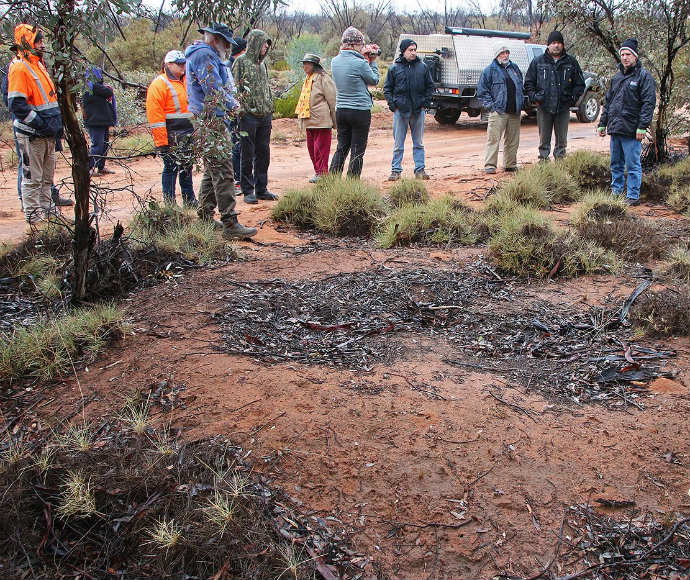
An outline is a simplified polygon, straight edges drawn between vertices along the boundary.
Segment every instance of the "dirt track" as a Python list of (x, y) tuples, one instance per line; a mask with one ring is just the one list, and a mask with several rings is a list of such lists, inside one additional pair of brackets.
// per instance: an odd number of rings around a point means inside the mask
[[(425, 139), (427, 171), (433, 178), (429, 184), (432, 192), (441, 193), (477, 190), (484, 191), (495, 181), (487, 178), (482, 174), (486, 127), (486, 123), (464, 117), (453, 127), (438, 125), (431, 117), (427, 118)], [(303, 187), (313, 172), (304, 141), (299, 138), (295, 120), (282, 119), (274, 121), (271, 165), (269, 171), (269, 188), (278, 194), (292, 188)], [(389, 174), (393, 143), (390, 112), (374, 113), (371, 133), (364, 164), (363, 177), (387, 188), (385, 180)], [(25, 226), (16, 195), (16, 173), (12, 169), (0, 172), (0, 241), (19, 240), (24, 234)], [(130, 169), (137, 193), (143, 195), (150, 190), (156, 198), (161, 198), (160, 179), (161, 163), (158, 159), (147, 158), (130, 163)], [(578, 123), (573, 116), (569, 131), (570, 149), (608, 150), (608, 139), (601, 139), (594, 134), (594, 125)], [(537, 155), (538, 134), (535, 120), (524, 119), (522, 129), (518, 160), (521, 164), (534, 162)], [(102, 223), (107, 232), (118, 219), (126, 222), (133, 209), (133, 201), (129, 194), (114, 193), (108, 202), (109, 214)], [(240, 200), (237, 205), (242, 223), (255, 226), (267, 218), (262, 206), (250, 208)], [(123, 186), (129, 183), (129, 176), (125, 170), (110, 163), (116, 174), (106, 178), (115, 186)], [(412, 175), (411, 143), (408, 137), (404, 168), (406, 174)], [(69, 170), (65, 160), (59, 160), (57, 172), (57, 181), (68, 175)], [(201, 180), (201, 174), (195, 174), (194, 180), (197, 189)]]

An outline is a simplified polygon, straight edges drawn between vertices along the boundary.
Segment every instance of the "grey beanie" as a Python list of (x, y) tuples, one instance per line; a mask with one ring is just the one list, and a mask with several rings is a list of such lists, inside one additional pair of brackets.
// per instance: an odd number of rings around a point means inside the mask
[(502, 43), (496, 45), (494, 51), (493, 55), (494, 59), (497, 58), (499, 54), (506, 51), (510, 52), (510, 48), (506, 45)]

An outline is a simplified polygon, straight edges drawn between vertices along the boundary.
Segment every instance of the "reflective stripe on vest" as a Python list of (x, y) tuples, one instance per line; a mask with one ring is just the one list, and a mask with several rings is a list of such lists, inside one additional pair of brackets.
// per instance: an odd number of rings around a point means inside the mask
[(23, 60), (19, 61), (22, 62), (33, 78), (41, 94), (44, 104), (48, 104), (50, 101), (45, 91), (41, 82), (40, 81), (38, 76), (28, 62)]
[[(161, 75), (161, 76), (168, 87), (172, 96), (176, 112), (176, 113), (181, 114), (181, 107), (178, 96), (172, 84), (168, 79), (166, 75)], [(166, 114), (166, 119), (168, 116)]]

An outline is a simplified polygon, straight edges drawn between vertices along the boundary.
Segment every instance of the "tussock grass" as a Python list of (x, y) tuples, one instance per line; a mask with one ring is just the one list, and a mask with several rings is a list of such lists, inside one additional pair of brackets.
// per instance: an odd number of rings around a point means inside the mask
[(479, 240), (478, 227), (480, 220), (479, 216), (460, 202), (450, 197), (446, 197), (421, 205), (404, 205), (393, 212), (388, 218), (382, 227), (377, 237), (378, 244), (382, 247), (389, 248), (396, 246), (404, 246), (416, 243), (432, 245), (474, 245)]
[(643, 175), (641, 193), (647, 201), (652, 201), (661, 202), (665, 201), (674, 190), (690, 184), (690, 157), (687, 157), (682, 160), (674, 163), (667, 163), (661, 165), (651, 172)]
[(644, 330), (646, 337), (688, 336), (690, 328), (690, 287), (686, 284), (678, 288), (669, 288), (656, 292), (648, 292), (639, 297), (630, 310), (630, 323)]
[(182, 537), (182, 528), (172, 519), (169, 520), (163, 517), (149, 530), (150, 543), (154, 544), (157, 548), (168, 550), (177, 545)]
[(62, 489), (59, 502), (55, 512), (58, 517), (63, 519), (78, 518), (84, 518), (98, 514), (96, 507), (96, 501), (90, 480), (81, 472), (68, 472), (67, 476), (62, 485)]
[(577, 205), (571, 222), (576, 225), (592, 222), (612, 221), (614, 220), (625, 219), (628, 214), (628, 207), (625, 202), (623, 196), (613, 196), (609, 191), (602, 190), (587, 193)]
[(120, 418), (137, 436), (142, 436), (146, 433), (150, 426), (149, 413), (150, 411), (148, 403), (146, 403), (139, 405), (128, 405), (121, 414)]
[(610, 221), (590, 221), (580, 223), (576, 228), (579, 235), (584, 239), (592, 241), (604, 248), (612, 250), (623, 259), (630, 261), (638, 261), (643, 263), (650, 259), (660, 258), (667, 250), (669, 239), (665, 234), (656, 228), (652, 222), (634, 217)]
[(676, 185), (671, 188), (671, 192), (667, 200), (668, 205), (677, 212), (690, 216), (690, 185)]
[(505, 272), (521, 277), (549, 277), (557, 274), (568, 276), (610, 271), (615, 271), (620, 265), (614, 254), (571, 233), (567, 233), (559, 236), (548, 221), (535, 208), (523, 207), (511, 213), (504, 214), (499, 218), (497, 230), (489, 240), (489, 257), (496, 266)]
[(419, 179), (401, 179), (392, 186), (388, 194), (392, 206), (397, 207), (401, 207), (405, 205), (422, 204), (429, 202), (429, 194), (425, 183)]
[(487, 205), (490, 209), (495, 204), (506, 206), (511, 201), (521, 205), (544, 209), (549, 208), (556, 204), (568, 203), (577, 200), (580, 195), (577, 185), (564, 167), (557, 163), (541, 163), (519, 171), (513, 179), (503, 184), (498, 194), (490, 199)]
[(94, 430), (91, 424), (85, 422), (82, 424), (70, 424), (65, 431), (57, 436), (58, 445), (68, 451), (85, 453), (93, 447), (94, 441)]
[(31, 281), (42, 295), (50, 299), (58, 298), (61, 294), (61, 279), (59, 275), (59, 266), (57, 261), (54, 257), (47, 255), (35, 255), (21, 262), (14, 276), (26, 278)]
[(683, 245), (676, 245), (670, 249), (667, 255), (666, 266), (666, 271), (672, 275), (688, 282), (690, 282), (690, 249)]
[(300, 190), (288, 192), (276, 205), (272, 213), (274, 219), (308, 229), (313, 228), (321, 232), (334, 236), (370, 236), (385, 213), (386, 207), (384, 200), (376, 189), (362, 180), (332, 176), (327, 176), (320, 180), (311, 191)]
[(11, 336), (0, 336), (0, 382), (15, 382), (27, 378), (34, 378), (45, 381), (72, 370), (72, 365), (80, 359), (91, 360), (108, 342), (122, 333), (123, 315), (119, 309), (109, 305), (100, 305), (92, 308), (83, 308), (53, 320), (34, 325), (30, 328), (19, 328)]
[(675, 163), (662, 164), (657, 170), (656, 172), (658, 176), (662, 181), (667, 182), (673, 185), (679, 185), (690, 184), (690, 156), (689, 156)]
[(611, 176), (610, 169), (610, 157), (585, 150), (580, 150), (569, 154), (563, 159), (558, 162), (565, 168), (569, 175), (573, 178), (580, 188), (585, 190), (610, 187)]
[(216, 490), (213, 497), (209, 498), (207, 507), (202, 508), (210, 523), (218, 528), (219, 534), (222, 537), (228, 526), (232, 523), (235, 518), (237, 508), (233, 499), (220, 491)]

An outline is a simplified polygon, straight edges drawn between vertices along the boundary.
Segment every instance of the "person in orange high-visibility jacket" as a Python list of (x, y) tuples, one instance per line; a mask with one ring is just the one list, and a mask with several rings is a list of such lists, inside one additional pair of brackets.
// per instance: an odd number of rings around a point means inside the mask
[(186, 87), (185, 66), (186, 59), (181, 51), (173, 50), (167, 53), (164, 59), (162, 72), (150, 85), (147, 92), (146, 110), (156, 149), (163, 160), (162, 185), (164, 202), (175, 204), (175, 183), (178, 175), (184, 205), (198, 207), (193, 188), (191, 155), (188, 147), (193, 129), (191, 121), (193, 114), (189, 112)]
[(54, 175), (56, 139), (62, 135), (62, 121), (55, 86), (43, 62), (44, 41), (42, 31), (36, 27), (26, 24), (18, 24), (15, 29), (15, 46), (18, 57), (11, 63), (8, 73), (8, 107), (14, 118), (13, 124), (22, 161), (22, 198), (27, 222), (32, 223), (43, 221), (53, 214), (59, 214), (51, 199), (51, 187)]

